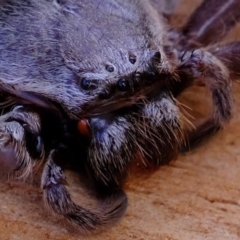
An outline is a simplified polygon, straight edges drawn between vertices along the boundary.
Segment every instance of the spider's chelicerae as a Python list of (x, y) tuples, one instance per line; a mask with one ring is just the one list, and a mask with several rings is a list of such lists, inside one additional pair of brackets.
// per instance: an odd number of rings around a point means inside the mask
[[(84, 233), (94, 231), (117, 222), (123, 215), (127, 206), (127, 198), (122, 188), (129, 169), (134, 159), (138, 157), (157, 166), (166, 163), (175, 158), (181, 149), (190, 148), (221, 128), (228, 122), (232, 114), (232, 103), (231, 80), (239, 77), (240, 42), (234, 42), (223, 45), (216, 45), (236, 23), (240, 17), (240, 0), (205, 0), (195, 11), (181, 30), (172, 29), (168, 24), (171, 7), (179, 1), (155, 0), (26, 0), (5, 0), (0, 3), (0, 77), (3, 114), (0, 118), (0, 171), (5, 174), (14, 173), (26, 176), (31, 172), (35, 165), (43, 161), (45, 164), (42, 176), (42, 186), (45, 202), (52, 211), (63, 216)], [(191, 85), (204, 85), (210, 91), (212, 98), (212, 112), (205, 121), (190, 132), (185, 130), (182, 116), (176, 97)], [(92, 209), (75, 204), (67, 190), (64, 169), (73, 166), (89, 183), (100, 203), (98, 208)]]

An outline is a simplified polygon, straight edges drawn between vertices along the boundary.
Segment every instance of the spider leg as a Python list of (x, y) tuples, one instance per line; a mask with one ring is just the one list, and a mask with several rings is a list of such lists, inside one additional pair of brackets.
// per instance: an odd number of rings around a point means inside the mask
[[(182, 62), (179, 68), (180, 78), (182, 80), (184, 87), (191, 84), (201, 84), (205, 85), (207, 89), (211, 92), (213, 104), (212, 111), (210, 117), (192, 131), (187, 133), (187, 137), (189, 140), (190, 146), (186, 146), (191, 148), (199, 144), (203, 140), (219, 130), (229, 121), (232, 115), (232, 104), (233, 102), (231, 86), (231, 80), (230, 75), (228, 69), (220, 60), (210, 53), (204, 50), (198, 49), (198, 50), (186, 52), (183, 58), (181, 56)], [(175, 92), (175, 96), (176, 95), (181, 92)], [(177, 85), (173, 88), (177, 89)], [(181, 91), (185, 90), (182, 87)]]
[(102, 227), (106, 227), (110, 225), (114, 225), (121, 218), (125, 212), (127, 205), (127, 198), (124, 192), (120, 190), (105, 198), (98, 209), (93, 210), (87, 209), (74, 203), (66, 187), (66, 178), (64, 172), (61, 167), (56, 164), (53, 159), (54, 157), (54, 151), (49, 154), (47, 163), (45, 164), (41, 185), (43, 190), (44, 196), (44, 200), (47, 207), (53, 212), (63, 216), (78, 229), (79, 229), (82, 234), (85, 234), (94, 231), (98, 231)]
[(238, 41), (234, 42), (233, 42), (218, 46), (215, 46), (209, 47), (208, 51), (210, 52), (224, 63), (227, 68), (229, 69), (231, 77), (234, 79), (239, 79), (240, 77), (240, 70), (239, 66), (240, 60), (240, 42)]
[(44, 157), (44, 150), (41, 138), (39, 134), (40, 130), (39, 118), (37, 114), (33, 112), (28, 111), (21, 107), (15, 107), (13, 110), (0, 116), (0, 172), (4, 174), (16, 173), (22, 177), (27, 177), (31, 172), (33, 168), (36, 164), (39, 164)]
[(200, 5), (194, 12), (190, 17), (185, 25), (182, 30), (182, 32), (189, 41), (190, 38), (190, 45), (195, 43), (199, 43), (205, 46), (218, 42), (226, 36), (229, 31), (240, 19), (240, 0), (228, 0), (230, 1), (222, 0), (204, 0)]

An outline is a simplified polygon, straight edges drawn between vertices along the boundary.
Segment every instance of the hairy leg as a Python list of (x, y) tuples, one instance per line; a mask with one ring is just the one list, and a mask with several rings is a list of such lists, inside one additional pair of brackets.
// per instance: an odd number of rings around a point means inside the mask
[(38, 115), (34, 112), (28, 111), (21, 107), (15, 107), (14, 109), (0, 117), (0, 172), (6, 174), (21, 171), (21, 176), (27, 177), (32, 170), (35, 165), (40, 163), (44, 156), (44, 150), (41, 137), (40, 136), (40, 120)]
[(229, 69), (231, 77), (234, 79), (240, 79), (240, 42), (238, 41), (234, 42), (228, 43), (227, 44), (218, 46), (213, 46), (208, 48), (209, 53), (210, 52), (224, 63), (227, 68)]
[(66, 178), (63, 169), (54, 162), (54, 150), (49, 156), (48, 160), (44, 168), (41, 185), (43, 190), (44, 196), (44, 200), (47, 207), (53, 212), (63, 216), (64, 217), (79, 230), (81, 234), (86, 234), (92, 232), (104, 230), (104, 228), (115, 224), (119, 221), (124, 214), (127, 206), (127, 198), (124, 192), (120, 190), (109, 195), (105, 196), (98, 207), (94, 209), (88, 209), (78, 205), (74, 203), (66, 187)]
[(233, 98), (231, 88), (232, 84), (228, 68), (217, 58), (209, 52), (200, 49), (190, 52), (186, 52), (182, 55), (180, 59), (181, 63), (179, 68), (179, 72), (181, 81), (174, 86), (173, 91), (176, 96), (187, 87), (192, 84), (196, 84), (205, 85), (210, 92), (212, 96), (213, 105), (211, 115), (205, 121), (190, 132), (186, 134), (190, 144), (187, 148), (191, 148), (199, 144), (203, 140), (219, 130), (229, 121), (232, 115), (232, 110)]
[[(53, 160), (54, 152), (49, 155), (42, 177), (42, 187), (46, 204), (53, 212), (64, 216), (83, 233), (100, 230), (99, 228), (106, 227), (110, 225), (114, 225), (124, 215), (127, 205), (127, 198), (124, 192), (120, 190), (116, 191), (112, 191), (112, 193), (107, 195), (102, 194), (99, 198), (101, 202), (100, 206), (93, 210), (88, 210), (74, 203), (65, 186), (66, 182), (65, 176), (63, 171)], [(11, 174), (16, 173), (17, 176), (27, 178), (32, 171), (35, 165), (38, 164), (44, 160), (44, 149), (41, 136), (42, 130), (40, 117), (36, 112), (32, 111), (28, 108), (16, 107), (14, 109), (0, 117), (0, 173), (5, 174)]]
[(194, 12), (190, 17), (185, 25), (182, 30), (182, 32), (188, 42), (187, 45), (192, 45), (199, 44), (203, 46), (206, 46), (210, 44), (216, 43), (223, 39), (227, 34), (231, 28), (235, 26), (235, 25), (240, 19), (240, 0), (204, 0), (200, 5)]

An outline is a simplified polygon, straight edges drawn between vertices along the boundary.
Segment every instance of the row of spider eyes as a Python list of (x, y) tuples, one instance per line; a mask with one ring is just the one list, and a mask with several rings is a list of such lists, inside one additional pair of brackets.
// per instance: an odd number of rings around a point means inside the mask
[[(96, 79), (94, 79), (82, 78), (80, 84), (81, 88), (84, 90), (92, 90), (97, 89), (100, 81)], [(133, 73), (131, 79), (133, 79), (134, 84), (135, 83), (139, 83), (141, 79), (142, 76), (145, 75), (145, 79), (148, 80), (148, 76), (150, 81), (152, 79), (150, 78), (156, 75), (156, 73), (154, 69), (153, 71), (149, 69), (150, 70), (143, 73), (141, 73), (137, 72)], [(121, 78), (117, 81), (116, 86), (116, 87), (119, 91), (124, 92), (128, 91), (130, 89), (131, 85), (128, 79), (126, 78)], [(129, 61), (131, 64), (135, 64), (137, 60), (135, 55), (131, 54), (129, 54)], [(157, 58), (160, 62), (161, 55), (159, 51), (158, 51), (154, 54), (153, 59)], [(109, 72), (114, 72), (114, 67), (110, 65), (107, 65), (105, 69)], [(147, 78), (146, 76), (147, 74)]]
[[(84, 90), (93, 90), (97, 88), (97, 86), (98, 80), (89, 79), (85, 78), (84, 77), (81, 81), (81, 88)], [(129, 82), (128, 80), (123, 78), (124, 79), (119, 79), (116, 85), (117, 89), (122, 92), (129, 90), (130, 86)], [(131, 64), (135, 64), (137, 60), (135, 55), (131, 54), (129, 54), (129, 61)], [(107, 71), (110, 72), (114, 72), (114, 67), (110, 65), (107, 65), (106, 68)]]
[[(161, 77), (157, 72), (153, 71), (147, 71), (142, 73), (136, 72), (134, 73), (129, 76), (118, 79), (117, 83), (115, 85), (111, 85), (111, 84), (103, 89), (102, 88), (102, 92), (99, 96), (100, 99), (106, 99), (110, 98), (114, 94), (116, 90), (122, 92), (122, 93), (126, 92), (131, 93), (128, 91), (134, 91), (140, 88), (146, 86), (144, 85), (154, 84), (155, 81), (161, 78)], [(83, 90), (91, 92), (93, 90), (97, 89), (102, 81), (95, 79), (82, 78), (80, 82), (80, 86)]]
[[(99, 80), (83, 78), (81, 81), (80, 85), (82, 89), (87, 91), (88, 90), (94, 90), (98, 87), (99, 83)], [(119, 91), (124, 92), (128, 91), (130, 87), (130, 84), (128, 80), (124, 78), (122, 78), (118, 80), (116, 86)]]

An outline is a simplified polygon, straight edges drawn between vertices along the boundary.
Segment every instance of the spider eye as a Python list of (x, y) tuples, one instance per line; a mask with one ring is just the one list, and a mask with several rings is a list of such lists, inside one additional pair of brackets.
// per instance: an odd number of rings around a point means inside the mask
[(125, 92), (125, 91), (129, 90), (130, 85), (128, 80), (124, 79), (120, 79), (117, 83), (117, 87), (119, 91)]
[(127, 57), (129, 57), (129, 61), (131, 64), (135, 64), (137, 60), (137, 59), (136, 55), (131, 52), (129, 52), (129, 56)]
[(83, 78), (80, 83), (81, 88), (84, 90), (92, 90), (97, 88), (97, 80), (87, 79), (88, 78)]
[(87, 90), (89, 90), (91, 85), (91, 83), (89, 79), (85, 78), (84, 77), (81, 81), (81, 85), (80, 83), (82, 89)]
[(110, 72), (114, 72), (114, 67), (110, 65), (107, 65), (106, 68), (107, 71)]

